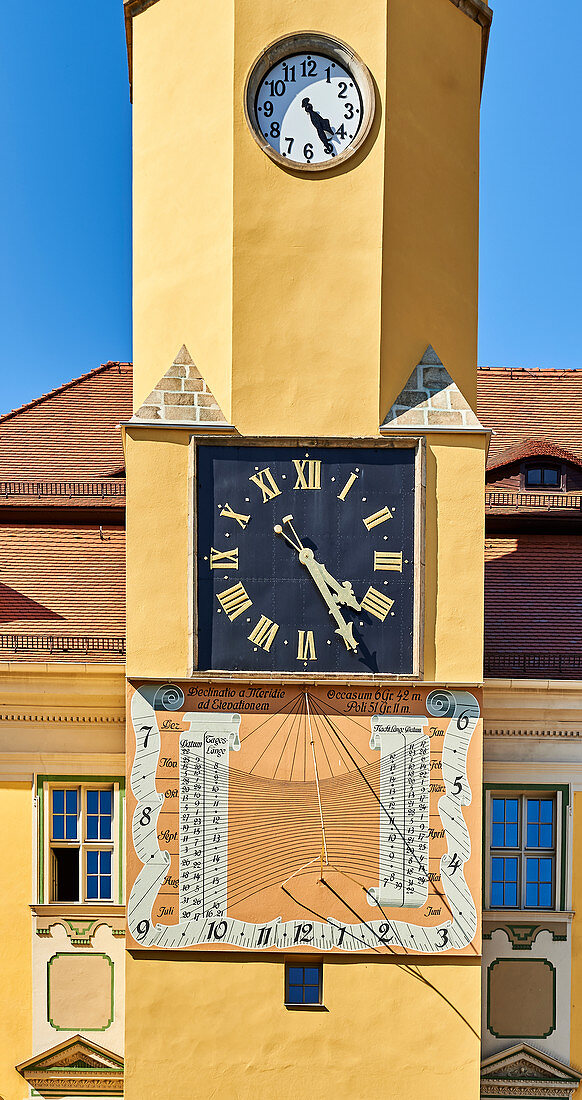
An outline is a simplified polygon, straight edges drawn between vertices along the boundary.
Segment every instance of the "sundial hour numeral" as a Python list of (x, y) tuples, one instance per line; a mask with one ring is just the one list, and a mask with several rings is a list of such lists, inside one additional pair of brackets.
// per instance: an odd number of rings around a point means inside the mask
[(244, 530), (251, 519), (251, 515), (240, 514), (234, 511), (230, 505), (226, 503), (220, 512), (220, 516), (228, 518), (235, 519), (239, 526)]
[(386, 521), (392, 518), (392, 514), (386, 506), (384, 508), (363, 519), (363, 522), (367, 530), (369, 530)]
[(402, 573), (403, 563), (403, 556), (402, 552), (384, 552), (374, 551), (374, 571), (396, 571)]
[(341, 491), (337, 496), (339, 500), (344, 501), (353, 485), (358, 478), (358, 474), (352, 471), (346, 483)]
[(370, 586), (367, 591), (361, 602), (361, 608), (365, 610), (383, 622), (392, 608), (394, 601), (377, 590)]
[(239, 565), (238, 558), (239, 549), (237, 548), (222, 552), (211, 547), (210, 554), (210, 569), (238, 569)]
[(281, 492), (271, 472), (269, 466), (263, 470), (251, 475), (249, 479), (261, 489), (262, 495), (262, 502), (264, 503), (278, 496)]
[(279, 625), (275, 623), (266, 616), (262, 615), (248, 637), (248, 640), (262, 648), (267, 652), (269, 652), (274, 639), (279, 629)]
[(298, 630), (298, 644), (297, 661), (317, 660), (313, 630)]
[(293, 459), (293, 463), (297, 474), (297, 479), (293, 488), (296, 489), (314, 490), (321, 489), (321, 460), (303, 460)]
[(218, 600), (231, 622), (252, 605), (252, 601), (248, 595), (243, 585), (240, 582), (216, 595)]

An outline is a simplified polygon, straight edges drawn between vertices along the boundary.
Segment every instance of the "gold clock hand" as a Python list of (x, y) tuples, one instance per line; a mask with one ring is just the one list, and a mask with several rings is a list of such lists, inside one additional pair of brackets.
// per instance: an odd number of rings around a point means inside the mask
[[(342, 586), (333, 577), (314, 557), (313, 551), (303, 545), (292, 524), (293, 516), (289, 515), (283, 518), (283, 522), (288, 524), (297, 542), (292, 541), (283, 529), (282, 524), (274, 525), (274, 532), (282, 536), (292, 548), (296, 550), (300, 561), (306, 568), (328, 607), (330, 613), (338, 625), (336, 632), (344, 641), (347, 649), (357, 650), (357, 643), (354, 638), (352, 624), (346, 622), (339, 610), (339, 604), (346, 604), (360, 611), (360, 606), (356, 600), (350, 583), (346, 581)], [(332, 589), (336, 592), (336, 597), (332, 593)]]

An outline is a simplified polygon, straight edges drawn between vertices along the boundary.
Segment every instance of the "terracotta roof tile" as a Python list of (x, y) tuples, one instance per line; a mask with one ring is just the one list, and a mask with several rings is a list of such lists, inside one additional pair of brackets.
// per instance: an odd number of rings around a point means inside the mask
[(495, 457), (489, 456), (487, 466), (489, 470), (503, 467), (530, 457), (550, 457), (562, 460), (577, 466), (582, 466), (582, 455), (577, 455), (554, 443), (539, 439), (527, 439), (522, 442), (509, 446), (498, 452)]
[(571, 535), (523, 534), (515, 537), (487, 538), (485, 548), (485, 653), (542, 652), (580, 653), (582, 645), (582, 538)]
[(504, 449), (533, 438), (552, 443), (573, 453), (582, 459), (582, 370), (529, 369), (523, 368), (485, 368), (478, 370), (478, 388), (477, 413), (484, 426), (493, 430), (488, 461), (493, 463)]
[(0, 526), (0, 629), (1, 649), (6, 650), (6, 635), (47, 636), (59, 638), (123, 638), (125, 631), (125, 532), (119, 527), (80, 526)]
[(0, 479), (15, 479), (54, 480), (116, 477), (124, 468), (124, 458), (120, 432), (115, 429), (120, 421), (129, 419), (132, 412), (132, 367), (126, 363), (108, 363), (20, 408), (0, 417)]

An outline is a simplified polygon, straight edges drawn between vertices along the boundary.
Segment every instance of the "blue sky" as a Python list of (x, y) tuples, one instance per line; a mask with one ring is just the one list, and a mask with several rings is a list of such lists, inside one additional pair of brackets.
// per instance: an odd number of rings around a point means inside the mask
[[(131, 122), (121, 0), (87, 0), (81, 5), (65, 0), (5, 0), (0, 51), (0, 94), (4, 171), (0, 174), (2, 303), (0, 330), (1, 408), (4, 412), (110, 359), (131, 359), (130, 298), (130, 146)], [(582, 99), (577, 28), (564, 7), (537, 0), (496, 0), (482, 111), (481, 214), (480, 364), (573, 368), (582, 366), (579, 334), (582, 294), (581, 142)]]

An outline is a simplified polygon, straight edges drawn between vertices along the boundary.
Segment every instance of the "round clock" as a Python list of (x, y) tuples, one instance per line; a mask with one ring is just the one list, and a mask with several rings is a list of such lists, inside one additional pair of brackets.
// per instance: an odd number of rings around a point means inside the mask
[(264, 50), (255, 63), (248, 77), (245, 92), (245, 112), (252, 134), (265, 153), (279, 164), (312, 172), (332, 168), (354, 154), (369, 133), (374, 111), (374, 90), (371, 76), (366, 66), (346, 44), (330, 36), (313, 32), (306, 32), (281, 38)]

